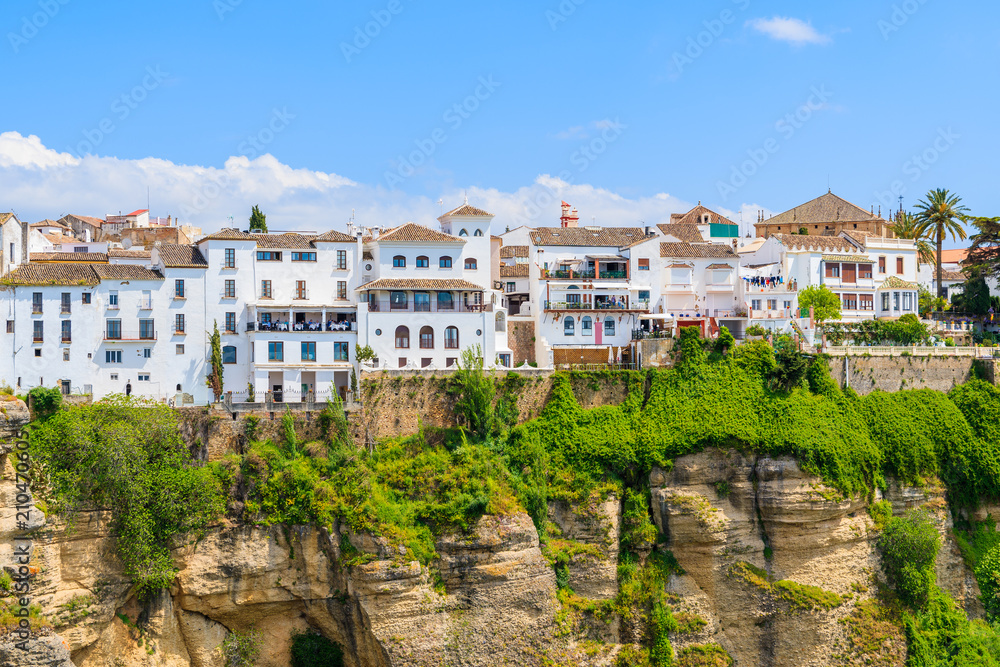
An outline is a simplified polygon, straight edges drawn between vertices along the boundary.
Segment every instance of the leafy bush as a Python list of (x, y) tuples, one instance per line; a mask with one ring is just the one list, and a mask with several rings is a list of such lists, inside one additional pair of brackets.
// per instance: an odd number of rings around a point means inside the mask
[(259, 657), (263, 638), (260, 632), (252, 629), (245, 632), (232, 632), (228, 633), (222, 644), (222, 652), (226, 667), (252, 667), (256, 664)]
[(762, 325), (758, 324), (753, 324), (746, 329), (746, 335), (751, 336), (766, 336), (766, 330)]
[(929, 599), (934, 582), (934, 563), (940, 544), (940, 538), (932, 515), (925, 510), (912, 510), (902, 517), (892, 517), (885, 522), (885, 527), (876, 544), (882, 557), (882, 567), (887, 579), (903, 602), (916, 610), (923, 608)]
[(1000, 616), (1000, 545), (994, 547), (984, 555), (975, 570), (976, 577), (980, 587), (983, 602), (987, 612), (992, 619)]
[(316, 632), (293, 633), (291, 652), (291, 667), (343, 667), (343, 652), (342, 647)]
[(62, 394), (59, 388), (34, 387), (27, 394), (34, 412), (35, 419), (46, 419), (58, 411), (62, 403)]
[(715, 350), (721, 353), (726, 353), (735, 343), (735, 339), (726, 326), (721, 326), (718, 337), (715, 342)]
[(225, 502), (218, 481), (209, 467), (195, 467), (178, 431), (176, 413), (166, 406), (123, 396), (112, 396), (99, 403), (60, 411), (31, 430), (29, 435), (33, 456), (48, 468), (49, 507), (68, 516), (80, 506), (89, 505), (111, 509), (111, 528), (126, 572), (143, 595), (170, 586), (175, 574), (168, 545), (171, 536), (201, 530), (224, 512)]

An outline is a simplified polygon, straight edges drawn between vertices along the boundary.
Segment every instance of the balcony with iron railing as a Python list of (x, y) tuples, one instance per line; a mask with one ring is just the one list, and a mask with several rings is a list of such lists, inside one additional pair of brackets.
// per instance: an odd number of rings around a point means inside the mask
[(329, 321), (325, 323), (319, 322), (311, 322), (292, 324), (285, 322), (246, 322), (246, 332), (261, 332), (265, 333), (280, 332), (303, 333), (344, 333), (357, 332), (357, 323), (348, 321)]
[(649, 310), (649, 301), (631, 300), (617, 303), (608, 301), (596, 302), (554, 301), (544, 301), (544, 310), (549, 311), (609, 311), (644, 312)]
[(368, 310), (372, 313), (388, 313), (423, 312), (430, 313), (434, 312), (449, 313), (471, 313), (492, 312), (493, 308), (492, 304), (478, 304), (472, 303), (431, 301), (427, 302), (416, 302), (409, 300), (405, 302), (375, 301), (368, 301)]
[(103, 340), (106, 342), (151, 342), (157, 340), (157, 335), (155, 329), (142, 331), (132, 330), (120, 331), (122, 330), (105, 330)]

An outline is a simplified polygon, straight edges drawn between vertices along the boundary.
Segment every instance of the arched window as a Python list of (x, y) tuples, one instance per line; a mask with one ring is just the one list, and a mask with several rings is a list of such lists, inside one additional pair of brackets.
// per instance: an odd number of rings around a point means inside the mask
[(481, 229), (477, 229), (476, 231), (475, 229), (474, 236), (477, 237), (481, 237), (483, 236), (483, 232)]
[(226, 346), (222, 348), (222, 358), (223, 364), (237, 364), (237, 351), (235, 346)]
[(503, 333), (506, 332), (506, 321), (504, 312), (500, 311), (496, 313), (495, 320), (495, 332), (499, 332)]
[(575, 335), (575, 321), (573, 317), (566, 317), (564, 321), (564, 335), (569, 336)]
[(450, 311), (454, 310), (454, 298), (452, 293), (448, 292), (439, 292), (437, 296), (438, 311)]
[(452, 268), (452, 258), (449, 256), (442, 256), (439, 260), (439, 268)]
[(615, 321), (612, 317), (607, 317), (604, 322), (604, 336), (611, 336), (615, 335)]
[(177, 384), (176, 387), (176, 392), (181, 392), (182, 390), (182, 386), (181, 384)]
[(584, 336), (589, 336), (593, 335), (593, 324), (591, 316), (584, 316), (581, 321), (581, 334)]
[(399, 255), (393, 257), (393, 268), (406, 268), (406, 260), (405, 256)]
[(418, 256), (416, 259), (416, 268), (429, 268), (429, 258), (426, 256)]
[(419, 338), (419, 345), (421, 349), (434, 349), (434, 335), (433, 328), (429, 326), (425, 326), (420, 329)]
[(459, 236), (462, 237), (466, 237), (469, 235), (468, 234), (467, 230), (463, 228), (459, 233)]
[(459, 332), (456, 326), (448, 326), (445, 331), (444, 345), (446, 349), (459, 349)]
[(409, 331), (408, 327), (401, 325), (396, 328), (395, 335), (395, 347), (399, 349), (405, 349), (409, 348)]
[(465, 259), (464, 268), (467, 270), (477, 270), (477, 260), (473, 258)]

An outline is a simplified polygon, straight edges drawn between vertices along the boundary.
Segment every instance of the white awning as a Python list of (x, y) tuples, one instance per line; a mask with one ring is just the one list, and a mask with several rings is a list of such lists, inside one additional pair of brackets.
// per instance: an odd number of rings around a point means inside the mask
[(675, 319), (673, 315), (669, 314), (648, 314), (644, 315), (640, 315), (638, 318), (640, 320), (671, 320)]
[(594, 289), (602, 289), (625, 290), (629, 290), (631, 286), (627, 283), (594, 283)]

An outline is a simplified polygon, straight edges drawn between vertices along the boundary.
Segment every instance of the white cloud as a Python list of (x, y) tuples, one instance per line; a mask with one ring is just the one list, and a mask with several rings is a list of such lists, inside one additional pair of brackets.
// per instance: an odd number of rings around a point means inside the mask
[(638, 226), (669, 221), (670, 213), (690, 210), (691, 203), (664, 192), (634, 199), (594, 185), (571, 183), (549, 174), (539, 175), (533, 182), (512, 191), (475, 187), (448, 186), (431, 198), (356, 182), (337, 174), (294, 168), (267, 154), (251, 160), (244, 156), (231, 157), (220, 167), (178, 164), (157, 158), (130, 160), (89, 155), (78, 158), (46, 148), (38, 137), (8, 132), (0, 134), (0, 175), (5, 197), (0, 209), (12, 208), (24, 220), (56, 219), (67, 213), (99, 216), (145, 207), (147, 185), (150, 189), (152, 215), (170, 216), (202, 228), (207, 234), (229, 224), (228, 217), (232, 215), (237, 225), (245, 224), (252, 205), (261, 205), (272, 229), (312, 231), (344, 230), (353, 209), (360, 224), (393, 226), (410, 220), (433, 226), (442, 211), (436, 200), (441, 197), (445, 211), (460, 204), (466, 192), (471, 203), (495, 213), (493, 233), (502, 233), (506, 227), (558, 225), (561, 199), (578, 208), (582, 223), (606, 226)]
[(620, 121), (609, 119), (601, 119), (582, 125), (573, 126), (552, 135), (551, 136), (558, 140), (569, 140), (588, 139), (591, 135), (591, 130), (598, 130), (613, 129), (620, 125)]
[(831, 38), (816, 31), (811, 24), (796, 18), (774, 16), (770, 19), (758, 18), (749, 21), (745, 24), (775, 40), (788, 42), (794, 45), (799, 46), (806, 44), (826, 44), (832, 42)]

